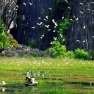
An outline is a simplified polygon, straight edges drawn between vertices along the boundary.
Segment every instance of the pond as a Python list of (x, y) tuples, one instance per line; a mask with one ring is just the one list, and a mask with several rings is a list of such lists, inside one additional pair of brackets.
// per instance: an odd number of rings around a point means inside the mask
[[(63, 90), (65, 89), (69, 91), (76, 92), (73, 94), (89, 94), (87, 93), (91, 94), (94, 93), (94, 76), (81, 75), (61, 73), (63, 72), (60, 70), (41, 70), (39, 71), (31, 71), (31, 75), (33, 74), (36, 80), (36, 82), (37, 80), (39, 84), (36, 86), (25, 86), (25, 80), (21, 82), (22, 83), (16, 83), (14, 82), (13, 84), (9, 84), (9, 83), (5, 86), (7, 87), (0, 87), (0, 94), (48, 94), (47, 92), (50, 90), (60, 89)], [(20, 75), (25, 78), (25, 73), (20, 73)], [(19, 76), (18, 77), (19, 79)]]

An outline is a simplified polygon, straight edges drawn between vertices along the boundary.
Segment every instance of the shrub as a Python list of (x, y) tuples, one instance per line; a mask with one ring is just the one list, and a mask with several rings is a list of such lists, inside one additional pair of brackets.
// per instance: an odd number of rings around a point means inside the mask
[(82, 59), (86, 60), (89, 59), (89, 55), (87, 51), (86, 53), (83, 49), (79, 49), (79, 48), (75, 50), (75, 58)]
[(7, 36), (3, 33), (4, 34), (0, 34), (0, 46), (1, 48), (5, 48), (10, 46), (10, 41), (9, 41)]
[(66, 53), (66, 57), (73, 58), (74, 58), (74, 52), (73, 51), (69, 51), (67, 52)]
[(11, 45), (13, 45), (13, 47), (17, 48), (18, 46), (18, 42), (14, 39), (13, 38), (10, 42)]
[(10, 46), (10, 42), (9, 42), (8, 38), (4, 32), (5, 28), (2, 20), (0, 18), (0, 46), (1, 48), (5, 48)]
[(61, 42), (55, 41), (52, 42), (52, 46), (53, 47), (49, 48), (49, 52), (52, 53), (52, 57), (64, 57), (66, 52), (66, 48), (63, 44), (63, 46), (59, 43)]
[(3, 48), (3, 44), (4, 43), (0, 42), (0, 48)]

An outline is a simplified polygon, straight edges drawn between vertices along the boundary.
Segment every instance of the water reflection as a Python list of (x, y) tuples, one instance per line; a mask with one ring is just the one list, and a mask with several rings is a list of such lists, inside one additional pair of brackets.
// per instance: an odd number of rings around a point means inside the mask
[(94, 82), (65, 82), (68, 84), (74, 84), (78, 85), (78, 84), (86, 86), (93, 87), (94, 86)]
[(36, 76), (49, 76), (49, 74), (50, 76), (49, 71), (31, 71), (31, 73), (30, 71), (31, 75)]
[(0, 91), (5, 92), (6, 88), (5, 87), (1, 87), (0, 90)]

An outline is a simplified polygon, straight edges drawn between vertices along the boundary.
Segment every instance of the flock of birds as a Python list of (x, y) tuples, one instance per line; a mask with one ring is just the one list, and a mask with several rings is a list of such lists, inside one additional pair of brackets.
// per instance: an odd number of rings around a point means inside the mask
[[(34, 29), (38, 26), (45, 25), (43, 26), (49, 30), (47, 31), (51, 31), (50, 26), (49, 24), (44, 24), (44, 22), (42, 22), (44, 21), (48, 22), (47, 21), (49, 18), (47, 14), (44, 19), (43, 19), (40, 17), (37, 18), (40, 20), (44, 20), (40, 22), (36, 23), (36, 25), (31, 27), (33, 29)], [(53, 32), (56, 32), (56, 29), (54, 29), (58, 27), (57, 21), (56, 23), (55, 19), (52, 19), (52, 23), (54, 24), (54, 28)], [(74, 20), (78, 22), (79, 21), (79, 17), (74, 18), (76, 19), (70, 18), (70, 21), (74, 21)], [(11, 23), (8, 31), (10, 32), (10, 29), (13, 28), (14, 24), (12, 21)], [(84, 3), (83, 2), (79, 2), (80, 7), (81, 6), (84, 6)], [(17, 11), (19, 7), (17, 4), (16, 7), (13, 9)], [(28, 2), (29, 5), (32, 6), (35, 4), (31, 2)], [(84, 14), (84, 11), (80, 10), (79, 11), (80, 14)], [(11, 5), (15, 3), (15, 1), (11, 1), (10, 7), (11, 6), (13, 6)], [(22, 5), (26, 7), (27, 5), (27, 3), (23, 2), (23, 4)], [(53, 10), (50, 6), (48, 9), (52, 11)], [(84, 23), (83, 29), (87, 28), (86, 27), (86, 26)], [(41, 37), (41, 40), (44, 36), (45, 35), (41, 35), (40, 39)], [(87, 10), (90, 11), (91, 10), (88, 6)], [(66, 3), (69, 3), (68, 0), (65, 0)], [(63, 15), (62, 19), (63, 21), (65, 17)], [(71, 9), (71, 7), (69, 6), (66, 8)], [(94, 4), (94, 2), (89, 2), (92, 4)], [(7, 2), (7, 0), (4, 0), (4, 2)], [(54, 37), (54, 40), (58, 39)], [(61, 37), (64, 35), (60, 34)], [(11, 10), (10, 11), (11, 13)]]
[[(48, 29), (48, 31), (51, 31), (50, 26), (51, 25), (45, 24), (43, 23), (45, 22), (40, 22), (35, 24), (39, 26), (44, 25), (44, 27)], [(54, 24), (54, 28), (55, 28), (57, 28), (58, 25), (56, 21), (54, 20), (56, 19), (52, 19), (52, 23)], [(46, 15), (44, 19), (43, 20), (43, 21), (48, 22), (46, 21), (50, 18)], [(29, 5), (32, 6), (34, 4), (30, 2), (29, 1)], [(33, 26), (30, 28), (34, 29), (38, 26)], [(44, 36), (44, 34), (40, 36), (41, 40)], [(48, 9), (52, 11), (53, 10), (50, 6)], [(57, 37), (53, 37), (54, 40), (57, 40)], [(23, 2), (23, 5), (26, 6), (26, 4), (27, 3)], [(43, 18), (39, 17), (37, 18), (40, 20)], [(66, 3), (68, 3), (68, 0), (65, 0)], [(55, 32), (56, 32), (56, 30), (55, 29), (52, 31)], [(65, 17), (62, 17), (62, 21), (64, 18)], [(60, 34), (61, 37), (64, 35)], [(67, 7), (70, 9), (71, 9), (71, 7)]]

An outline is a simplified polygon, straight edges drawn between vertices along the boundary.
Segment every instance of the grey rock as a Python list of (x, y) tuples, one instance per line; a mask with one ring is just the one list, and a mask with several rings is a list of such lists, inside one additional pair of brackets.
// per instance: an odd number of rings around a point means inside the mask
[[(94, 4), (92, 0), (73, 0), (72, 14), (72, 18), (73, 20), (68, 30), (66, 41), (66, 46), (68, 50), (74, 50), (78, 48), (87, 50), (94, 49)], [(73, 18), (74, 15), (76, 18)]]

